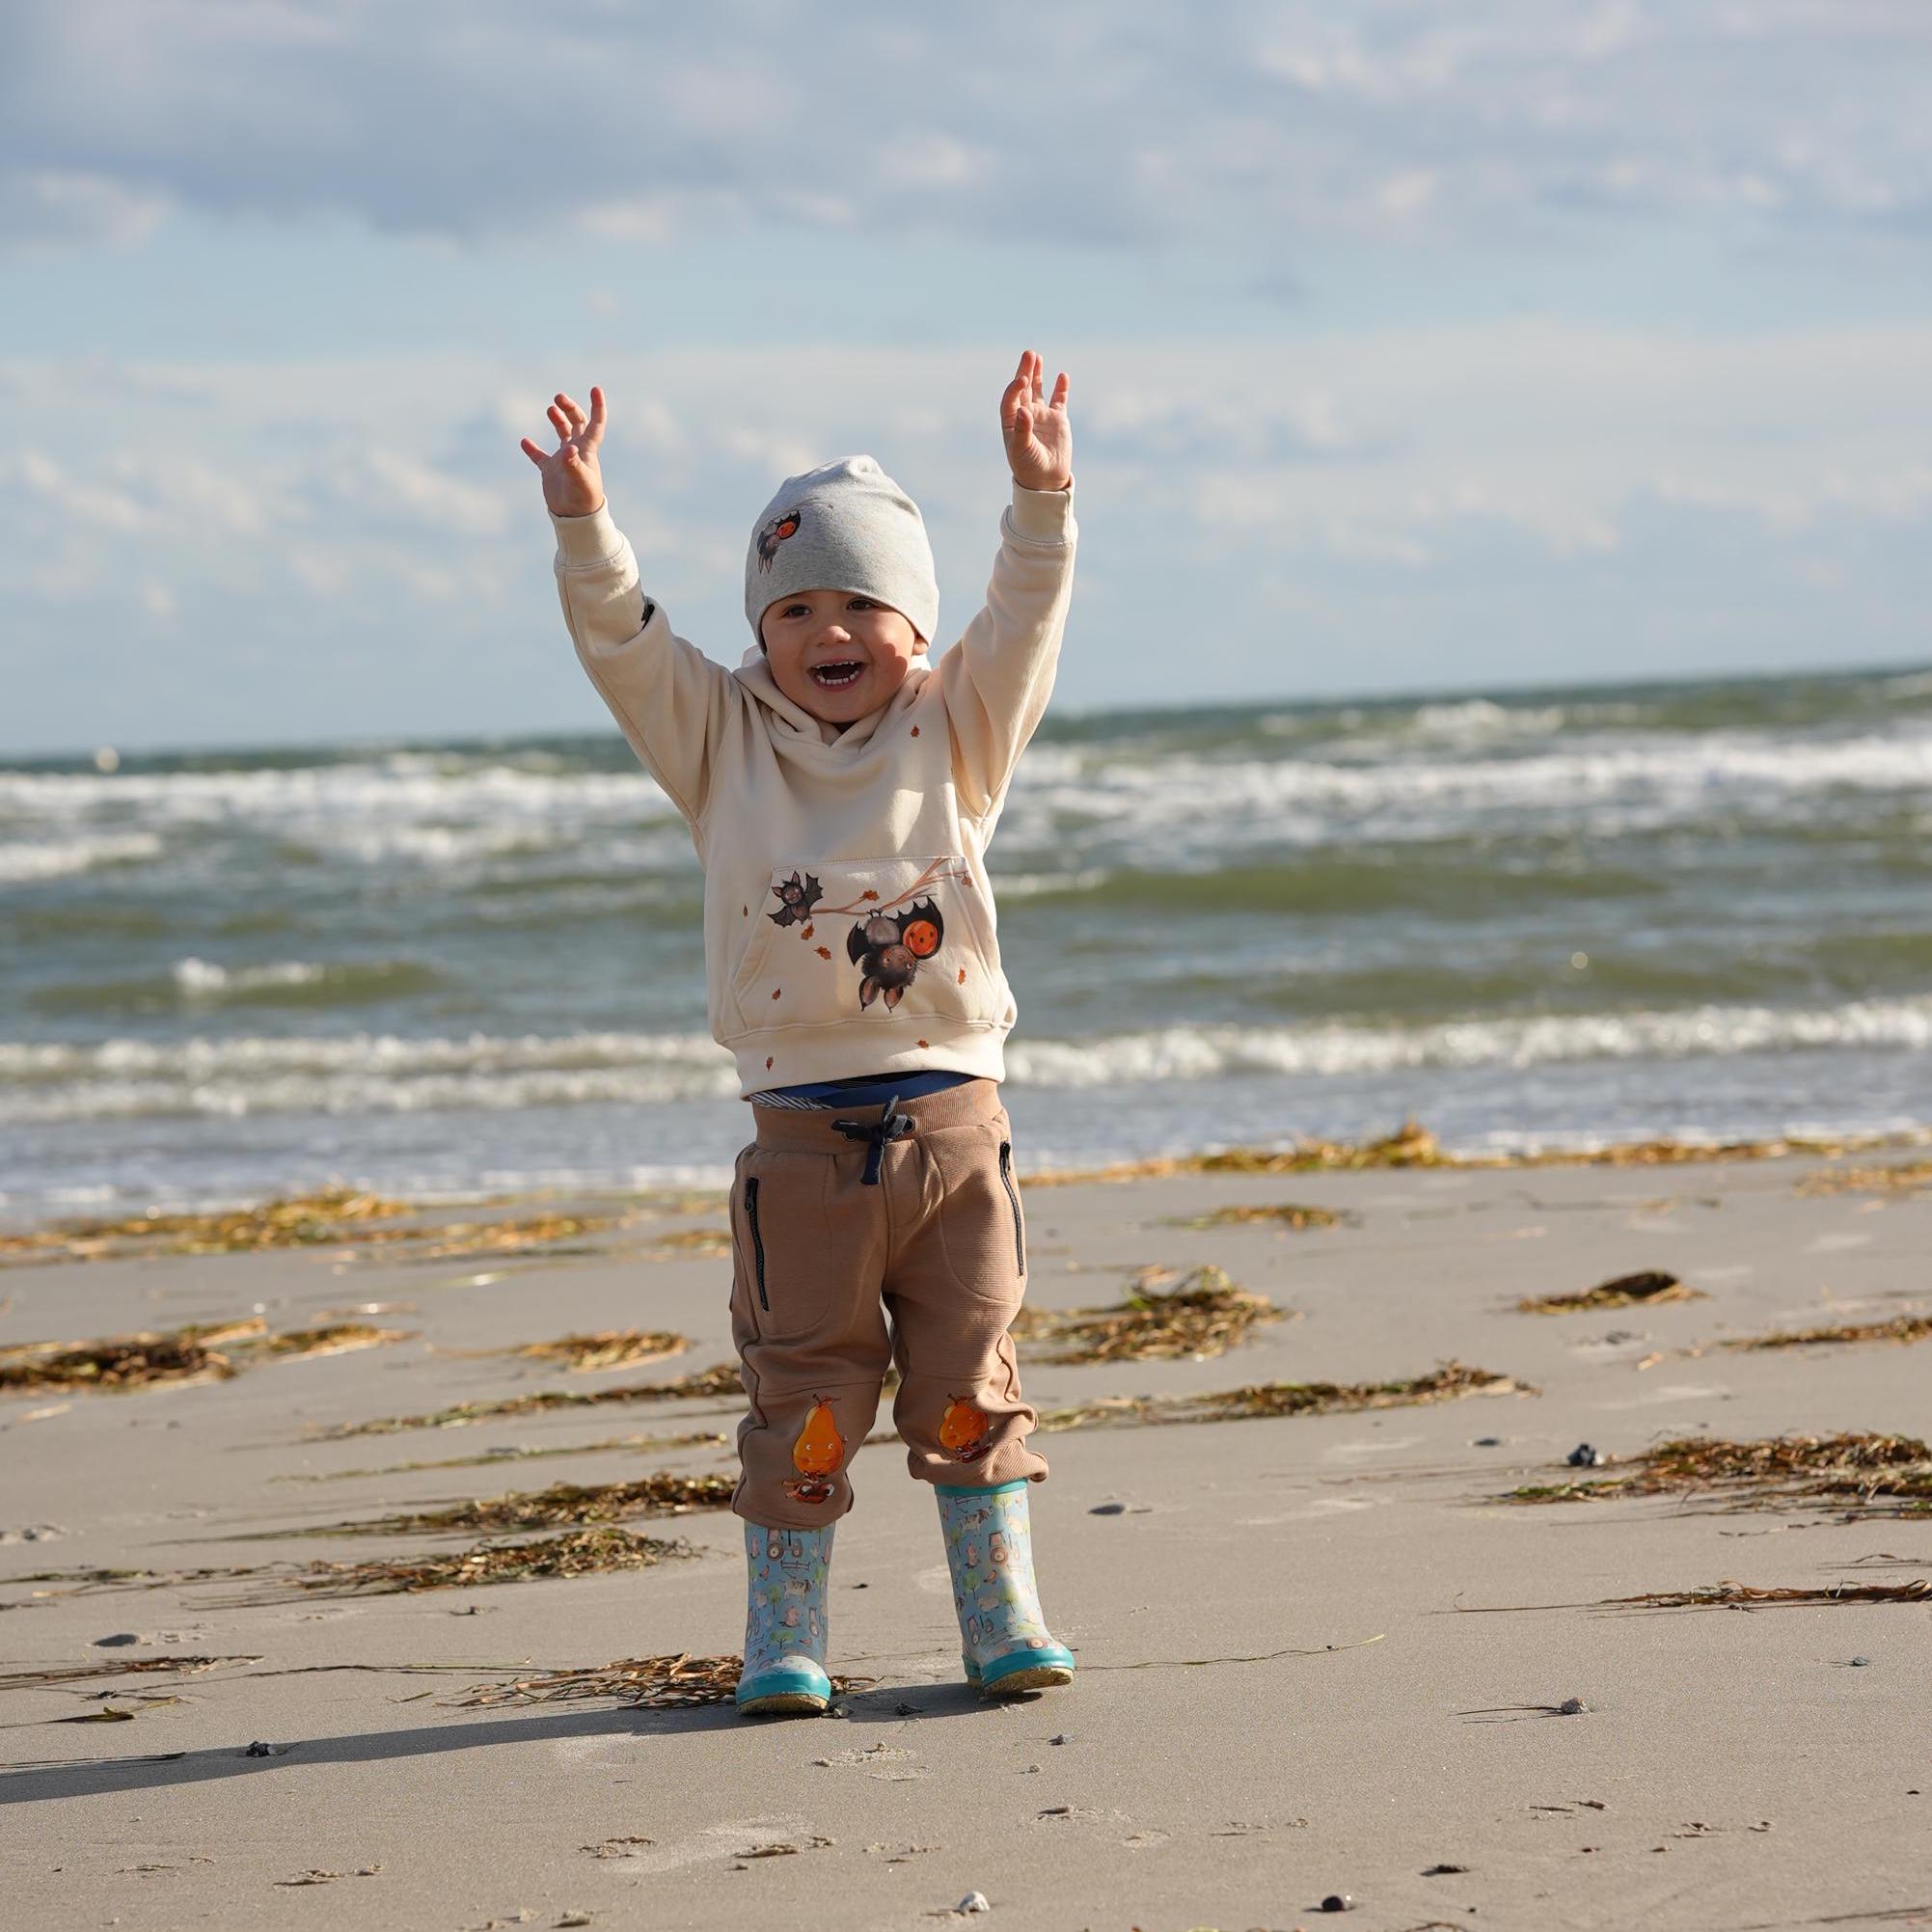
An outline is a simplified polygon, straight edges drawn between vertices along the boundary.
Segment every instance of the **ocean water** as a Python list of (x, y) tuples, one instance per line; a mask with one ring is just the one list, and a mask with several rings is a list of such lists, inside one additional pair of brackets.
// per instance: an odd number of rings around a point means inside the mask
[[(1631, 1137), (1881, 1131), (1932, 1126), (1932, 670), (1049, 717), (1024, 757), (990, 855), (1003, 959), (1020, 1006), (1004, 1093), (1026, 1167), (1388, 1130), (1411, 1112), (1456, 1149), (1579, 1145)], [(727, 1056), (705, 1033), (698, 866), (681, 820), (612, 730), (581, 737), (279, 749), (0, 762), (0, 1218), (230, 1202), (334, 1182), (448, 1196), (545, 1184), (722, 1184), (750, 1127)]]

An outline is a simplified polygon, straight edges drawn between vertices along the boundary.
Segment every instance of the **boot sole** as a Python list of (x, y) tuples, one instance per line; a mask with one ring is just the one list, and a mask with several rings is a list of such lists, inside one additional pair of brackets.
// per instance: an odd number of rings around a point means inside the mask
[(823, 1714), (827, 1706), (827, 1700), (806, 1692), (786, 1692), (758, 1697), (737, 1704), (740, 1713), (746, 1715), (774, 1714)]
[(1075, 1673), (1073, 1669), (1064, 1665), (1041, 1664), (1030, 1666), (1012, 1672), (990, 1682), (981, 1681), (979, 1685), (981, 1697), (991, 1699), (1071, 1684)]
[(1046, 1656), (1037, 1661), (1016, 1662), (1013, 1668), (1003, 1673), (996, 1672), (991, 1681), (983, 1680), (980, 1671), (968, 1655), (962, 1658), (967, 1684), (988, 1698), (1032, 1690), (1063, 1686), (1073, 1681), (1075, 1669), (1070, 1652), (1055, 1645)]

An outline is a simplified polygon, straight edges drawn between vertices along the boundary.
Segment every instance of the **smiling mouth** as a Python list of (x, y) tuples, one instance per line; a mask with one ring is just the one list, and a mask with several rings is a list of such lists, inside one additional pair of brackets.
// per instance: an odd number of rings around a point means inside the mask
[(818, 665), (811, 668), (810, 675), (821, 687), (829, 689), (846, 688), (857, 682), (866, 667), (859, 661), (837, 661)]

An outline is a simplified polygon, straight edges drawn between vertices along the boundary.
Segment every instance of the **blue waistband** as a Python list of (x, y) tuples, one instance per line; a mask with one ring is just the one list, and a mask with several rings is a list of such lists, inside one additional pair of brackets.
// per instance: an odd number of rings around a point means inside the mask
[(882, 1103), (896, 1097), (904, 1100), (949, 1088), (979, 1076), (951, 1070), (934, 1069), (892, 1075), (863, 1075), (774, 1088), (746, 1098), (749, 1101), (769, 1105), (810, 1108), (829, 1108)]

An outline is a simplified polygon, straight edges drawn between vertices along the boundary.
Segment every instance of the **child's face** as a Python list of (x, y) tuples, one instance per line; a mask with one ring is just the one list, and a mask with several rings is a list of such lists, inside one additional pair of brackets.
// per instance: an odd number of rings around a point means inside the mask
[[(816, 718), (843, 728), (887, 701), (902, 684), (911, 660), (924, 647), (910, 620), (894, 609), (858, 593), (807, 588), (774, 602), (763, 613), (760, 628), (775, 681), (782, 693)], [(828, 682), (828, 673), (846, 673), (847, 682)]]

